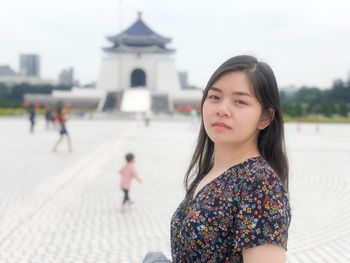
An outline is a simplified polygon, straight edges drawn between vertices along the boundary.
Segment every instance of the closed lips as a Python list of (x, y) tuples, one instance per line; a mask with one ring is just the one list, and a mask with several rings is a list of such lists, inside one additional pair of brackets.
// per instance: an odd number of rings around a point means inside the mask
[(223, 127), (230, 129), (232, 128), (230, 127), (224, 123), (219, 122), (215, 122), (215, 124), (214, 122), (212, 126)]

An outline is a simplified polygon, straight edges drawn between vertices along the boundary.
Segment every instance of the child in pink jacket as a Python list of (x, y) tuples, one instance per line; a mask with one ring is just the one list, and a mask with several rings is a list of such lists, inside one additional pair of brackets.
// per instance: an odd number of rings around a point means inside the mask
[(134, 156), (132, 153), (128, 153), (125, 157), (127, 162), (120, 170), (119, 173), (121, 176), (121, 183), (120, 187), (124, 193), (124, 198), (122, 204), (122, 211), (125, 211), (125, 207), (128, 202), (128, 205), (132, 204), (132, 203), (129, 197), (129, 191), (131, 184), (132, 180), (135, 179), (141, 183), (142, 181), (138, 175), (136, 170)]

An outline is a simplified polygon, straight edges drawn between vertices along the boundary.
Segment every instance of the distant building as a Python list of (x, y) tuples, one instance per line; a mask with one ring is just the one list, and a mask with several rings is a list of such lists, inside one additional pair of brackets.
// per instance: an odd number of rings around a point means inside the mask
[[(111, 47), (104, 48), (105, 56), (103, 57), (98, 80), (94, 90), (94, 82), (89, 88), (85, 87), (81, 89), (75, 88), (71, 91), (56, 91), (49, 95), (41, 94), (25, 94), (25, 102), (45, 103), (49, 105), (54, 105), (59, 101), (75, 107), (83, 108), (87, 107), (105, 111), (147, 112), (151, 110), (155, 112), (172, 112), (179, 108), (193, 109), (200, 110), (200, 105), (202, 94), (202, 90), (191, 88), (187, 83), (187, 73), (180, 73), (176, 71), (173, 55), (176, 51), (166, 46), (172, 39), (157, 34), (144, 23), (139, 12), (138, 19), (131, 26), (124, 31), (107, 39), (112, 43)], [(61, 72), (59, 80), (61, 84), (74, 82), (74, 73), (72, 68)]]
[(0, 76), (15, 76), (16, 74), (16, 72), (8, 65), (0, 65)]
[(196, 95), (192, 91), (189, 97), (182, 93), (186, 92), (181, 87), (180, 78), (175, 66), (173, 55), (176, 51), (167, 47), (167, 44), (172, 40), (155, 32), (144, 23), (140, 12), (138, 18), (131, 26), (124, 31), (114, 36), (108, 37), (108, 40), (112, 43), (112, 47), (104, 48), (105, 56), (102, 61), (102, 64), (97, 85), (97, 89), (105, 91), (107, 95), (101, 103), (99, 108), (103, 110), (121, 110), (123, 96), (127, 97), (129, 91), (135, 94), (134, 90), (140, 89), (142, 94), (148, 93), (151, 98), (151, 110), (156, 112), (165, 111), (173, 111), (176, 106), (176, 102), (178, 98), (181, 100), (187, 97), (186, 104), (188, 102), (196, 105), (200, 103), (201, 91)]
[(58, 83), (57, 81), (50, 79), (44, 79), (40, 78), (40, 57), (37, 55), (20, 55), (20, 71), (16, 72), (8, 65), (4, 65), (0, 66), (0, 82), (8, 86), (12, 86), (17, 85), (23, 83), (34, 85), (57, 85)]
[(20, 57), (20, 74), (24, 76), (40, 77), (40, 56), (35, 54), (21, 54)]
[(74, 84), (74, 70), (71, 66), (71, 68), (67, 69), (61, 71), (59, 75), (59, 84), (62, 85), (73, 86)]
[(24, 102), (27, 104), (33, 104), (38, 103), (42, 105), (47, 105), (51, 107), (57, 107), (58, 103), (62, 103), (66, 105), (71, 107), (85, 109), (95, 109), (105, 93), (101, 91), (94, 89), (90, 89), (74, 87), (70, 91), (56, 90), (53, 91), (52, 94), (24, 94)]
[(12, 86), (17, 85), (23, 83), (25, 83), (33, 85), (51, 85), (53, 86), (58, 84), (57, 81), (50, 79), (43, 79), (36, 77), (29, 76), (13, 75), (0, 75), (0, 83), (6, 84), (8, 86)]
[(184, 90), (188, 88), (188, 73), (186, 72), (180, 72), (178, 73), (179, 75), (181, 87)]
[(84, 88), (95, 89), (96, 87), (96, 82), (89, 82), (91, 83), (87, 83), (82, 86), (82, 88)]

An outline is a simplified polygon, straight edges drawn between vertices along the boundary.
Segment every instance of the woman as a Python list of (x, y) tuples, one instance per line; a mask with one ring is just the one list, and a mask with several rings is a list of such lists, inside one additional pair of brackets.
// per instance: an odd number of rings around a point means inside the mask
[(276, 263), (285, 262), (290, 214), (288, 195), (288, 165), (284, 145), (284, 136), (282, 114), (276, 80), (270, 67), (250, 56), (236, 56), (223, 63), (212, 75), (203, 93), (202, 104), (202, 121), (197, 144), (185, 178), (186, 197), (174, 214), (171, 221), (171, 241), (173, 262), (215, 262)]
[(72, 148), (71, 141), (66, 125), (67, 120), (68, 118), (62, 106), (60, 106), (57, 111), (57, 115), (56, 117), (60, 127), (60, 132), (59, 130), (60, 136), (60, 137), (56, 143), (53, 148), (53, 152), (56, 152), (58, 146), (61, 142), (66, 135), (66, 137), (68, 142), (69, 152), (72, 152)]

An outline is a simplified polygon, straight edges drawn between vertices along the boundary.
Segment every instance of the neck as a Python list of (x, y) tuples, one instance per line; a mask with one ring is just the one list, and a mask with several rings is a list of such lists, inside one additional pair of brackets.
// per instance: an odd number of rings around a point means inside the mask
[(256, 144), (246, 145), (235, 145), (235, 146), (224, 144), (216, 144), (214, 147), (214, 154), (215, 152), (213, 170), (218, 170), (223, 169), (228, 167), (242, 162), (248, 159), (249, 158), (259, 156), (261, 155), (258, 149)]

